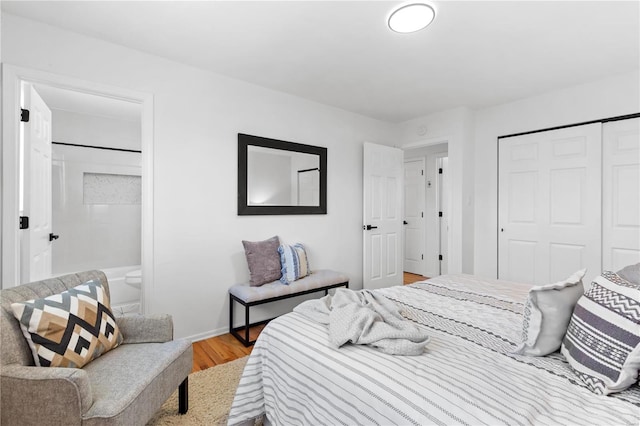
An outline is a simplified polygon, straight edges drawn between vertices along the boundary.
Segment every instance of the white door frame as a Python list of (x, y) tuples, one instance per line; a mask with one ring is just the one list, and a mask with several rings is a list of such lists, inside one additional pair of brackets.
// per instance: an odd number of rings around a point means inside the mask
[(2, 117), (3, 123), (2, 166), (2, 196), (0, 201), (2, 245), (0, 251), (1, 287), (6, 288), (20, 283), (20, 236), (18, 227), (19, 215), (18, 209), (19, 191), (19, 163), (20, 81), (26, 81), (30, 83), (43, 84), (59, 88), (138, 103), (142, 108), (141, 127), (142, 170), (144, 178), (142, 183), (142, 272), (145, 280), (141, 297), (141, 309), (143, 313), (153, 311), (150, 303), (153, 289), (153, 164), (153, 94), (145, 93), (83, 80), (77, 78), (6, 64), (2, 64)]

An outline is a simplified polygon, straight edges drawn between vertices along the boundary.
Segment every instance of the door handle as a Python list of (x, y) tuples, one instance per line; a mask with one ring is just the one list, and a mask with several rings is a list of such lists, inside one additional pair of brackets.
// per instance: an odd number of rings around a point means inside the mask
[(365, 226), (363, 226), (363, 230), (370, 230), (379, 228), (377, 226), (367, 225)]
[(49, 241), (53, 241), (58, 239), (59, 237), (60, 236), (52, 233), (50, 233), (49, 236)]
[(404, 225), (408, 225), (408, 223), (405, 219), (403, 222)]

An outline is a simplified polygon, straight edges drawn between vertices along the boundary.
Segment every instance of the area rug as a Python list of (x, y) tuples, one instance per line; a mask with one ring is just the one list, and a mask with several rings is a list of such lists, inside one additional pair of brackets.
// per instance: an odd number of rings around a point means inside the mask
[(229, 412), (241, 375), (248, 358), (248, 356), (194, 373), (189, 375), (189, 409), (185, 415), (178, 414), (178, 391), (174, 392), (152, 419), (146, 426), (161, 426), (178, 425), (182, 426), (201, 425), (226, 425)]

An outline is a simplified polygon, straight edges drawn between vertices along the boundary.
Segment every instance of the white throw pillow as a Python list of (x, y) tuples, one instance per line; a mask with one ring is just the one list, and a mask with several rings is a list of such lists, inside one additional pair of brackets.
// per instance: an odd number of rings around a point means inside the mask
[(583, 269), (576, 272), (565, 280), (556, 283), (539, 286), (535, 286), (530, 289), (527, 301), (525, 305), (522, 336), (522, 342), (513, 353), (532, 356), (544, 356), (556, 351), (560, 348), (575, 306), (577, 302), (583, 294), (584, 290), (582, 281), (587, 269)]

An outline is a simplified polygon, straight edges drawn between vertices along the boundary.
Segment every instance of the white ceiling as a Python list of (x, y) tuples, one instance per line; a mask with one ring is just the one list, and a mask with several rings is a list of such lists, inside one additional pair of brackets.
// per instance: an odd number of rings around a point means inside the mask
[(548, 91), (638, 69), (640, 62), (640, 1), (432, 1), (437, 11), (436, 20), (427, 28), (415, 34), (396, 34), (386, 27), (386, 17), (398, 1), (140, 1), (82, 1), (70, 2), (4, 1), (2, 11), (40, 21), (319, 102), (390, 122), (399, 122), (438, 111), (461, 106), (476, 108), (503, 103)]

